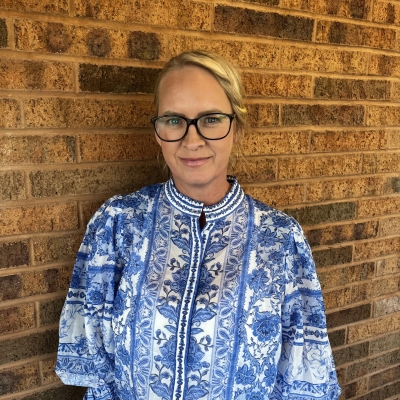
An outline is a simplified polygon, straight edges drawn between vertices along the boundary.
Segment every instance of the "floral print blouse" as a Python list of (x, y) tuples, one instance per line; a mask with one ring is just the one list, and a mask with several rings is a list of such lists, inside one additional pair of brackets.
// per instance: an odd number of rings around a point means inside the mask
[[(294, 219), (245, 195), (234, 177), (228, 177), (232, 187), (220, 204), (206, 206), (183, 195), (175, 187), (172, 179), (166, 183), (149, 186), (130, 195), (112, 197), (102, 206), (90, 221), (76, 261), (70, 287), (61, 317), (59, 350), (56, 371), (64, 383), (88, 387), (85, 400), (146, 400), (276, 400), (338, 399), (340, 393), (327, 334), (322, 295), (310, 250), (299, 225)], [(201, 230), (198, 218), (203, 210), (207, 224)]]

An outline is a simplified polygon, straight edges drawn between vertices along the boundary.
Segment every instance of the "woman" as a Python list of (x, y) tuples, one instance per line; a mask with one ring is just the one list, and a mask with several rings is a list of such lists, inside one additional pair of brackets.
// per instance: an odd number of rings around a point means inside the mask
[(222, 399), (252, 400), (261, 399), (337, 399), (340, 393), (327, 334), (321, 293), (309, 247), (297, 222), (286, 215), (245, 195), (234, 177), (226, 176), (232, 146), (243, 132), (245, 111), (239, 77), (233, 67), (218, 55), (200, 51), (180, 54), (165, 65), (157, 84), (155, 98), (157, 117), (152, 119), (157, 140), (173, 177), (166, 183), (150, 186), (126, 196), (116, 196), (106, 202), (91, 220), (77, 258), (70, 288), (61, 319), (57, 372), (64, 383), (89, 387), (85, 399), (163, 399), (167, 400)]

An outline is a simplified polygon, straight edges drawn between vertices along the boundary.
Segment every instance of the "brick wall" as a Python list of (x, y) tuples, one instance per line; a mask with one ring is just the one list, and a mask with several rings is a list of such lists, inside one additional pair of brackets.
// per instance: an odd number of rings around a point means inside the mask
[(204, 48), (218, 52), (230, 59), (241, 71), (246, 88), (249, 119), (247, 135), (241, 144), (247, 163), (247, 173), (240, 162), (234, 170), (248, 193), (295, 216), (304, 228), (312, 246), (324, 292), (331, 343), (345, 399), (373, 400), (400, 399), (400, 58), (400, 0), (215, 0), (0, 0), (0, 400), (81, 399), (82, 389), (62, 386), (53, 371), (57, 341), (58, 318), (70, 277), (73, 261), (87, 221), (102, 201), (114, 194), (130, 192), (142, 186), (166, 179), (162, 163), (157, 161), (157, 148), (148, 120), (153, 114), (151, 91), (159, 68), (173, 55), (185, 49)]

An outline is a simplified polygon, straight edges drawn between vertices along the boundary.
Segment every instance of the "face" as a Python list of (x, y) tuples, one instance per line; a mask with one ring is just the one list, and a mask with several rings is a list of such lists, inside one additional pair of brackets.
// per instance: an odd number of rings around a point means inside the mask
[[(229, 189), (230, 186), (226, 179), (228, 164), (235, 134), (235, 121), (233, 121), (231, 131), (228, 136), (220, 140), (207, 140), (199, 135), (194, 125), (190, 126), (187, 135), (181, 140), (177, 142), (164, 142), (156, 136), (157, 141), (161, 147), (165, 160), (171, 171), (177, 189), (187, 196), (209, 205), (214, 204), (221, 200)], [(181, 69), (167, 73), (161, 81), (159, 88), (158, 116), (169, 115), (177, 115), (192, 119), (210, 113), (232, 113), (232, 108), (228, 98), (219, 82), (207, 71), (199, 67), (188, 66)]]

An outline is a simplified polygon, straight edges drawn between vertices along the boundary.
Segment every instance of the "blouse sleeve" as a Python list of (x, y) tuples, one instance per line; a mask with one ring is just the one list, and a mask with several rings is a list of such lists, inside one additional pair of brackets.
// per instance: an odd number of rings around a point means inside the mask
[(121, 267), (115, 244), (115, 239), (118, 229), (115, 223), (115, 209), (110, 206), (111, 199), (102, 206), (89, 223), (83, 241), (79, 250), (74, 268), (70, 286), (60, 319), (58, 357), (57, 356), (56, 372), (65, 384), (88, 387), (85, 400), (112, 400), (114, 391), (114, 344), (111, 326), (111, 315), (115, 288), (119, 281), (121, 273)]
[(326, 321), (322, 294), (310, 248), (299, 225), (294, 221), (295, 225), (286, 261), (286, 267), (288, 282), (282, 312), (282, 351), (278, 366), (277, 378), (272, 399), (300, 399), (304, 400), (311, 399), (335, 400), (340, 396), (341, 390), (338, 384), (332, 353), (327, 334)]

